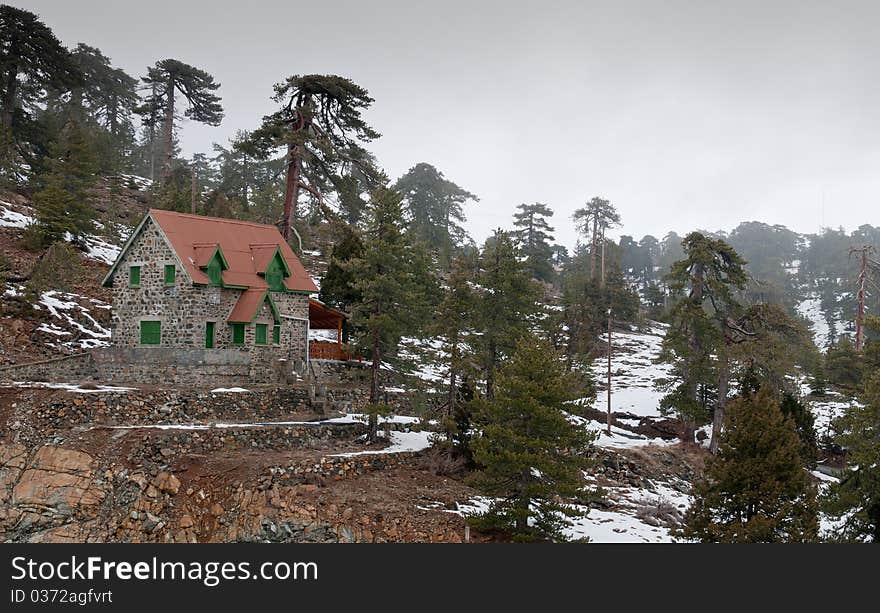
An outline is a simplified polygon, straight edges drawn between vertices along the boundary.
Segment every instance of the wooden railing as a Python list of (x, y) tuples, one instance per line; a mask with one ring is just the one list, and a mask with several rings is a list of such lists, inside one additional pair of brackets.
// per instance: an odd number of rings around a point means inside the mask
[(336, 343), (332, 342), (312, 341), (309, 344), (309, 351), (310, 359), (326, 359), (346, 361), (352, 359), (352, 356)]

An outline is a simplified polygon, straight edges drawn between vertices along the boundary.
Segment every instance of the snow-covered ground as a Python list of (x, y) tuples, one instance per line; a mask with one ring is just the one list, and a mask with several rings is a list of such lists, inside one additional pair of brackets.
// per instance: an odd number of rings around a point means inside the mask
[(33, 220), (33, 218), (12, 209), (13, 205), (7, 202), (0, 201), (0, 227), (23, 228), (27, 227)]
[[(58, 337), (58, 342), (48, 342), (48, 346), (82, 349), (89, 349), (109, 345), (111, 332), (91, 315), (90, 308), (109, 309), (110, 305), (99, 300), (76, 294), (66, 293), (52, 290), (42, 294), (34, 307), (39, 310), (46, 309), (52, 320), (44, 321), (37, 329)], [(92, 307), (84, 306), (86, 303)]]
[(77, 393), (105, 393), (109, 392), (118, 393), (124, 393), (132, 391), (136, 391), (137, 388), (98, 384), (92, 385), (81, 385), (66, 383), (57, 383), (39, 382), (24, 381), (11, 383), (12, 387), (28, 388), (40, 388), (57, 389)]
[[(651, 543), (674, 542), (670, 529), (662, 519), (671, 515), (680, 516), (684, 514), (691, 503), (692, 497), (679, 490), (687, 490), (687, 483), (662, 483), (650, 481), (645, 489), (627, 488), (604, 488), (607, 496), (617, 506), (617, 510), (604, 510), (575, 507), (586, 513), (581, 517), (570, 518), (571, 525), (563, 530), (564, 535), (571, 540), (588, 538), (591, 542), (604, 543)], [(457, 505), (457, 509), (448, 512), (466, 516), (486, 512), (492, 500), (485, 497), (476, 497)]]
[(575, 415), (568, 414), (568, 420), (600, 435), (593, 444), (600, 447), (613, 448), (617, 449), (639, 447), (649, 445), (665, 446), (676, 444), (679, 440), (666, 440), (659, 438), (650, 439), (640, 434), (612, 425), (611, 434), (607, 434), (607, 424), (599, 421), (588, 419)]
[(801, 301), (796, 308), (797, 313), (809, 321), (813, 337), (813, 341), (820, 350), (824, 350), (830, 342), (831, 332), (824, 314), (821, 308), (821, 302), (820, 298), (814, 296)]
[[(35, 213), (30, 207), (20, 206), (15, 206), (8, 202), (0, 201), (0, 227), (23, 229), (35, 222)], [(108, 242), (102, 237), (95, 235), (87, 235), (83, 241), (86, 247), (85, 256), (109, 265), (114, 263), (121, 250), (120, 246)], [(69, 232), (66, 236), (66, 240), (72, 240)]]
[[(612, 382), (611, 388), (612, 412), (630, 413), (639, 417), (661, 418), (659, 406), (663, 393), (653, 386), (658, 379), (668, 378), (671, 368), (669, 364), (656, 364), (655, 361), (659, 355), (667, 325), (652, 321), (648, 330), (644, 332), (612, 332), (612, 358), (611, 362)], [(607, 356), (595, 359), (588, 370), (599, 390), (592, 407), (603, 411), (607, 410)]]

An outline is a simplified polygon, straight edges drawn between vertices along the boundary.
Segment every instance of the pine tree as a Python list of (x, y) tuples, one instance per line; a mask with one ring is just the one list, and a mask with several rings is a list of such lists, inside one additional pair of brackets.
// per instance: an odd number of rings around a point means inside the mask
[(533, 335), (525, 335), (519, 340), (513, 353), (499, 374), (496, 399), (474, 401), (478, 434), (472, 442), (474, 458), (479, 468), (473, 477), (474, 484), (489, 496), (495, 497), (487, 512), (471, 520), (479, 528), (508, 530), (515, 540), (533, 540), (539, 538), (564, 540), (563, 530), (569, 523), (568, 518), (583, 515), (572, 503), (585, 503), (595, 495), (586, 490), (582, 471), (589, 465), (588, 448), (596, 435), (571, 423), (564, 412), (568, 402), (578, 397), (579, 382), (573, 374), (565, 370), (561, 357), (549, 344)]
[(361, 236), (351, 227), (346, 226), (342, 228), (343, 236), (335, 242), (330, 253), (329, 264), (321, 283), (319, 298), (324, 303), (336, 308), (346, 310), (352, 305), (361, 301), (361, 295), (356, 286), (356, 278), (348, 265), (350, 261), (362, 258), (364, 253), (364, 245)]
[(488, 240), (480, 257), (477, 279), (482, 307), (477, 311), (475, 324), (477, 331), (475, 343), (486, 384), (486, 395), (490, 400), (494, 398), (495, 372), (503, 357), (511, 352), (518, 337), (528, 328), (530, 319), (537, 311), (538, 290), (521, 260), (519, 252), (509, 234), (497, 229), (493, 236)]
[(142, 79), (145, 84), (154, 87), (139, 111), (147, 124), (154, 127), (159, 118), (164, 116), (164, 158), (162, 164), (162, 179), (169, 177), (174, 150), (174, 142), (175, 100), (178, 93), (189, 103), (184, 116), (195, 121), (214, 126), (219, 125), (223, 117), (223, 111), (220, 97), (214, 93), (220, 86), (211, 75), (206, 72), (175, 59), (165, 59), (156, 63)]
[(446, 432), (447, 440), (451, 442), (455, 439), (467, 434), (457, 431), (457, 422), (461, 420), (463, 409), (461, 396), (461, 380), (472, 378), (474, 362), (470, 340), (473, 332), (473, 314), (478, 305), (473, 285), (473, 266), (464, 255), (458, 255), (452, 264), (443, 297), (436, 311), (432, 332), (441, 339), (447, 372), (448, 386), (442, 421)]
[(0, 5), (0, 143), (4, 148), (1, 155), (7, 168), (0, 168), (3, 172), (13, 172), (21, 166), (12, 161), (19, 154), (31, 165), (36, 161), (34, 147), (40, 138), (40, 132), (35, 125), (35, 114), (46, 100), (49, 90), (65, 91), (82, 82), (82, 76), (71, 59), (68, 51), (64, 48), (51, 30), (33, 13), (7, 5)]
[(598, 280), (590, 279), (586, 264), (590, 254), (580, 247), (572, 259), (564, 268), (560, 276), (562, 316), (561, 321), (565, 327), (565, 335), (563, 339), (567, 355), (571, 360), (592, 358), (597, 345), (597, 337), (607, 328), (607, 312), (610, 307), (616, 322), (636, 322), (639, 314), (639, 297), (628, 285), (622, 274), (613, 268), (609, 274), (605, 287), (600, 287)]
[(516, 229), (512, 234), (525, 258), (526, 266), (533, 278), (550, 283), (554, 276), (554, 272), (551, 260), (553, 253), (551, 243), (553, 239), (552, 233), (554, 229), (545, 220), (553, 215), (553, 211), (546, 205), (541, 203), (528, 204), (522, 203), (517, 208), (518, 212), (514, 216), (514, 225)]
[(337, 189), (343, 180), (345, 169), (355, 165), (368, 178), (370, 190), (384, 183), (384, 178), (363, 145), (379, 137), (379, 133), (369, 126), (361, 115), (373, 102), (367, 91), (350, 80), (339, 75), (292, 75), (286, 81), (276, 84), (273, 100), (281, 104), (280, 110), (263, 118), (261, 126), (251, 133), (251, 139), (241, 147), (257, 158), (265, 159), (282, 147), (286, 153), (286, 178), (284, 202), (280, 228), (284, 237), (289, 240), (291, 223), (298, 217), (298, 200), (301, 191), (308, 192), (318, 203), (325, 215), (333, 217), (334, 213), (324, 205), (324, 194), (331, 189)]
[[(722, 240), (711, 238), (694, 231), (683, 242), (685, 258), (676, 262), (665, 279), (674, 294), (685, 294), (673, 307), (670, 314), (671, 325), (664, 340), (661, 359), (674, 365), (674, 378), (665, 383), (667, 393), (661, 402), (661, 411), (677, 411), (684, 424), (683, 440), (691, 441), (695, 426), (706, 421), (709, 412), (708, 399), (714, 395), (713, 450), (717, 447), (717, 437), (720, 429), (727, 397), (730, 372), (730, 357), (726, 341), (729, 321), (741, 312), (736, 292), (744, 287), (747, 279), (743, 261), (729, 245)], [(715, 392), (707, 395), (706, 390), (713, 387)]]
[(383, 361), (392, 355), (401, 335), (412, 330), (413, 326), (423, 318), (427, 307), (425, 296), (432, 281), (422, 259), (414, 255), (414, 250), (405, 230), (400, 194), (389, 187), (378, 187), (371, 197), (368, 226), (363, 236), (363, 253), (340, 266), (353, 276), (354, 289), (359, 296), (359, 301), (352, 305), (352, 324), (358, 331), (358, 347), (371, 361), (371, 375), (368, 414), (371, 441), (376, 437), (378, 416), (388, 408), (380, 403), (380, 369)]
[(94, 212), (87, 189), (96, 181), (97, 160), (90, 147), (83, 130), (74, 124), (50, 150), (50, 155), (44, 164), (45, 171), (37, 178), (41, 188), (34, 196), (36, 215), (35, 229), (40, 243), (45, 246), (65, 239), (68, 232), (72, 241), (77, 241), (93, 230)]
[[(606, 230), (620, 224), (620, 215), (610, 201), (597, 197), (593, 198), (573, 214), (573, 219), (582, 235), (590, 237), (590, 279), (596, 279), (597, 267), (601, 243), (604, 243)], [(604, 284), (604, 258), (600, 275), (600, 286)]]
[(834, 427), (839, 432), (838, 441), (847, 451), (847, 462), (849, 466), (838, 483), (832, 485), (823, 500), (823, 508), (828, 514), (837, 519), (835, 536), (838, 540), (851, 541), (869, 541), (880, 544), (880, 443), (880, 373), (874, 372), (867, 382), (862, 404), (851, 404), (842, 417), (835, 421)]
[(411, 232), (419, 239), (437, 252), (440, 267), (445, 269), (451, 261), (453, 250), (467, 240), (467, 234), (461, 224), (465, 221), (463, 206), (470, 201), (475, 202), (479, 200), (475, 195), (467, 191), (448, 179), (432, 165), (423, 162), (417, 164), (398, 179), (395, 188), (403, 194)]
[(698, 482), (693, 489), (694, 500), (685, 517), (685, 525), (678, 535), (704, 542), (794, 542), (815, 541), (818, 536), (818, 515), (815, 490), (803, 465), (799, 439), (792, 420), (784, 416), (779, 403), (769, 389), (764, 388), (755, 394), (742, 397), (730, 403), (717, 455), (709, 459), (704, 479)]
[(825, 371), (827, 375), (828, 381), (843, 391), (850, 394), (856, 394), (862, 389), (864, 374), (864, 363), (850, 338), (846, 336), (841, 336), (836, 346), (828, 348), (825, 358)]

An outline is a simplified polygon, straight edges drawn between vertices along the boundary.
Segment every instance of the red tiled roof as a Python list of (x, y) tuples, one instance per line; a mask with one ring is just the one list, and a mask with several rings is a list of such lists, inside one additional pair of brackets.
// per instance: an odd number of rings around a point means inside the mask
[(264, 302), (267, 298), (267, 288), (252, 288), (242, 292), (239, 298), (227, 319), (228, 322), (246, 323), (250, 323), (254, 318)]
[(291, 249), (275, 226), (234, 220), (193, 215), (162, 210), (152, 209), (149, 213), (158, 224), (195, 283), (209, 283), (207, 275), (200, 267), (206, 266), (218, 244), (229, 267), (221, 273), (224, 283), (265, 291), (268, 286), (264, 278), (257, 273), (263, 272), (275, 251), (278, 248), (292, 274), (284, 279), (285, 286), (291, 291), (316, 292), (317, 288)]

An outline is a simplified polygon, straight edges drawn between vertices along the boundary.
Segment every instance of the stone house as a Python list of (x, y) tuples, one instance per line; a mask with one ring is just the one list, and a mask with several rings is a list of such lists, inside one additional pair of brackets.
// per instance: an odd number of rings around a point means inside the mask
[(112, 289), (112, 348), (130, 349), (121, 360), (176, 362), (191, 368), (204, 363), (222, 371), (222, 364), (249, 365), (250, 378), (270, 380), (264, 371), (275, 369), (301, 372), (308, 359), (310, 305), (316, 309), (309, 297), (318, 288), (275, 226), (151, 209), (129, 238), (102, 283)]

